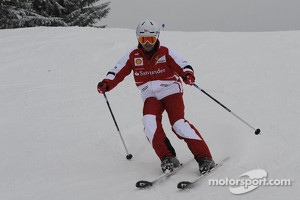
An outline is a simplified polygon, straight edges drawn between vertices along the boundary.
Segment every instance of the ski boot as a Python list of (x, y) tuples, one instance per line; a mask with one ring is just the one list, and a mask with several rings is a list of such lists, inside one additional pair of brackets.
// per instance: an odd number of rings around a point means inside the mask
[(197, 160), (199, 161), (197, 161), (199, 165), (199, 170), (201, 174), (204, 174), (208, 172), (213, 168), (215, 167), (215, 163), (212, 159), (212, 158), (207, 157), (203, 157), (199, 159)]
[(176, 157), (166, 156), (161, 162), (161, 166), (163, 173), (165, 173), (172, 172), (174, 169), (179, 167), (180, 166), (180, 162), (179, 161)]

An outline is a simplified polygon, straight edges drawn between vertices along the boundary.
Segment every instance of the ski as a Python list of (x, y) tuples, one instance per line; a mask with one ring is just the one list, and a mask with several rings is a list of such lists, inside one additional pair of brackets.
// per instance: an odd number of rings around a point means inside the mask
[(153, 185), (161, 180), (162, 180), (176, 173), (182, 169), (187, 165), (193, 161), (195, 160), (193, 159), (192, 159), (188, 161), (187, 162), (182, 164), (177, 168), (170, 172), (165, 173), (161, 175), (152, 181), (142, 180), (141, 180), (136, 183), (136, 187), (139, 188), (145, 188), (153, 186)]
[(215, 171), (216, 169), (221, 167), (224, 163), (226, 161), (231, 157), (226, 157), (226, 158), (222, 160), (217, 164), (216, 164), (214, 168), (213, 168), (209, 171), (205, 173), (200, 175), (192, 181), (182, 181), (177, 184), (177, 188), (183, 190), (187, 188), (192, 188), (195, 184), (196, 183), (200, 180), (204, 179), (202, 178), (204, 177)]

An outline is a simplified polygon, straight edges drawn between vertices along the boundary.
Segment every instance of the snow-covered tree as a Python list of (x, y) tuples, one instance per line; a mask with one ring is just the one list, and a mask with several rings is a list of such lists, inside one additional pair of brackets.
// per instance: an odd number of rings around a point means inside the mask
[(58, 17), (62, 19), (66, 23), (70, 26), (87, 26), (92, 25), (103, 18), (106, 17), (110, 9), (109, 6), (110, 2), (105, 3), (97, 5), (93, 5), (100, 0), (33, 0), (33, 7), (38, 13), (38, 14), (42, 15), (46, 17), (52, 16), (53, 17)]
[(109, 6), (110, 2), (105, 3), (96, 5), (93, 5), (100, 0), (22, 0), (0, 0), (0, 28), (17, 28), (22, 27), (45, 26), (91, 26), (103, 18), (106, 17), (110, 9)]
[(64, 21), (59, 18), (55, 17), (45, 17), (36, 13), (32, 8), (32, 0), (23, 1), (15, 0), (1, 0), (0, 5), (0, 27), (1, 29), (8, 28), (31, 27), (36, 26), (67, 26), (67, 25)]

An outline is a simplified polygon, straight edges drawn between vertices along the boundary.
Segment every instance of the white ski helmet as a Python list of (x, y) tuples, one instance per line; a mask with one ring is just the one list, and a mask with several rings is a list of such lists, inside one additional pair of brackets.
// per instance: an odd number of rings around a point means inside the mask
[(136, 33), (137, 39), (140, 36), (156, 36), (156, 38), (158, 38), (160, 33), (160, 29), (156, 22), (155, 22), (152, 20), (145, 20), (138, 24), (138, 25), (136, 29)]

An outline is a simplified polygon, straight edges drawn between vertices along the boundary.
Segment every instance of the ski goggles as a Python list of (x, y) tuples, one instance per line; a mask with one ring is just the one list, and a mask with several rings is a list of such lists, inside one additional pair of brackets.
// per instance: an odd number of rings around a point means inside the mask
[(155, 44), (157, 40), (157, 37), (155, 36), (139, 36), (138, 39), (139, 43), (144, 44), (147, 42), (151, 44)]

